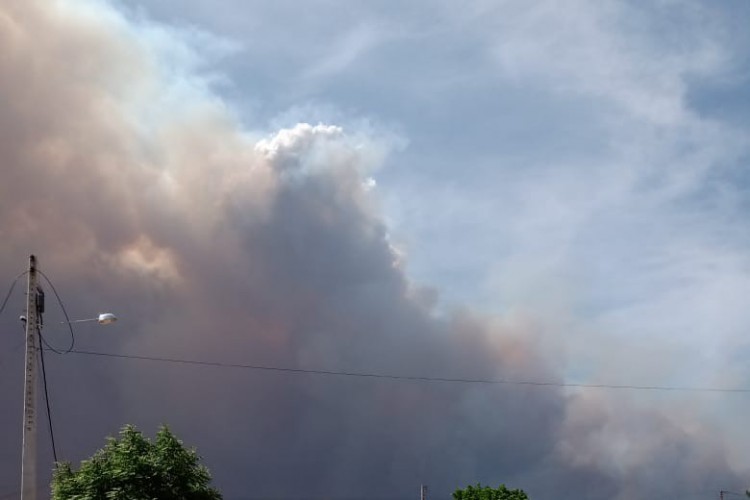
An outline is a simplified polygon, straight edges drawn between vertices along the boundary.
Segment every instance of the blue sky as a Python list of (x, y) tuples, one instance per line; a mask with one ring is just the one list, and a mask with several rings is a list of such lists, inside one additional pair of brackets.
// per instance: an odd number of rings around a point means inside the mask
[[(200, 332), (213, 324), (205, 318), (240, 314), (236, 324), (259, 338), (271, 361), (401, 372), (422, 348), (430, 354), (413, 367), (453, 377), (491, 360), (503, 368), (481, 374), (584, 383), (750, 389), (747, 298), (750, 294), (749, 182), (750, 142), (750, 3), (743, 1), (547, 1), (391, 2), (150, 0), (134, 2), (59, 1), (51, 12), (16, 5), (6, 13), (8, 94), (15, 106), (6, 119), (37, 126), (7, 128), (30, 140), (9, 140), (10, 160), (0, 209), (7, 246), (0, 254), (3, 275), (13, 276), (32, 246), (57, 249), (41, 259), (57, 270), (80, 307), (98, 305), (102, 297), (120, 300), (134, 318), (133, 335), (116, 347), (198, 356), (255, 355), (238, 333), (226, 333), (224, 347), (213, 347)], [(497, 409), (473, 392), (456, 403), (456, 414), (424, 426), (451, 446), (485, 438), (503, 447), (527, 431), (557, 437), (552, 451), (536, 449), (515, 468), (498, 455), (497, 464), (476, 465), (468, 455), (455, 464), (435, 463), (434, 470), (456, 470), (462, 481), (510, 479), (537, 485), (540, 495), (582, 478), (591, 498), (634, 498), (680, 491), (697, 496), (747, 485), (711, 483), (724, 470), (727, 483), (746, 476), (750, 463), (743, 441), (749, 401), (743, 394), (604, 392), (569, 389), (553, 397), (520, 395), (507, 406), (523, 416), (525, 402), (548, 413), (549, 422), (496, 428), (467, 412), (475, 404), (492, 414)], [(90, 425), (104, 433), (125, 416), (145, 425), (171, 417), (159, 391), (144, 396), (122, 383), (115, 392), (122, 409)], [(351, 463), (352, 485), (362, 473), (355, 465), (369, 442), (352, 431), (320, 477)], [(220, 447), (187, 416), (175, 418), (177, 427), (214, 453), (230, 456), (220, 466), (255, 460)], [(38, 188), (45, 209), (22, 203), (8, 185), (42, 171), (53, 187)], [(211, 400), (230, 427), (256, 399), (233, 403)], [(317, 416), (288, 417), (294, 430), (318, 437)], [(53, 34), (35, 44), (18, 35), (38, 24)], [(93, 367), (105, 380), (153, 374)], [(305, 401), (334, 397), (321, 389), (288, 389)], [(157, 315), (159, 300), (191, 312), (185, 317)], [(74, 178), (102, 189), (86, 206)], [(225, 304), (219, 279), (251, 305)], [(651, 460), (676, 479), (672, 489), (662, 490)], [(374, 475), (398, 462), (388, 457), (367, 462)], [(281, 405), (285, 393), (280, 386), (259, 401)], [(396, 429), (409, 420), (396, 410), (383, 415)], [(176, 375), (163, 382), (176, 395), (187, 383)], [(242, 489), (228, 472), (218, 478), (232, 493)], [(398, 409), (408, 399), (376, 393)], [(93, 294), (75, 280), (78, 274), (103, 293)], [(311, 314), (311, 339), (297, 330)], [(393, 491), (403, 492), (404, 478), (394, 473)], [(403, 354), (387, 350), (394, 338), (403, 343)], [(440, 398), (424, 397), (428, 408), (441, 408)], [(347, 414), (342, 425), (354, 427), (358, 417)], [(115, 266), (119, 281), (107, 277), (106, 266)], [(306, 447), (291, 439), (289, 446), (304, 455)], [(357, 330), (364, 327), (375, 340), (362, 340)], [(141, 413), (133, 409), (142, 396), (148, 401)], [(336, 482), (320, 480), (321, 493)], [(572, 468), (555, 471), (555, 459)]]

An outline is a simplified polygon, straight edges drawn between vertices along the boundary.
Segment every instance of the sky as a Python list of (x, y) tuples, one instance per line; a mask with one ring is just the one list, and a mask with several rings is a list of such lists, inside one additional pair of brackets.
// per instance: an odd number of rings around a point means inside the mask
[[(750, 264), (750, 86), (750, 4), (746, 1), (507, 1), (310, 2), (237, 0), (5, 0), (0, 6), (0, 287), (9, 287), (35, 253), (73, 319), (113, 311), (121, 320), (106, 328), (82, 322), (74, 332), (79, 351), (287, 368), (433, 378), (499, 380), (547, 384), (483, 384), (367, 378), (167, 363), (72, 353), (46, 356), (53, 423), (59, 458), (78, 463), (129, 422), (151, 436), (164, 423), (200, 454), (226, 499), (409, 499), (426, 483), (432, 498), (449, 498), (453, 489), (478, 482), (522, 488), (534, 499), (715, 498), (720, 490), (742, 492), (750, 485), (745, 423), (750, 404), (749, 390)], [(0, 320), (0, 496), (19, 491), (23, 378), (24, 277), (18, 280)], [(70, 342), (49, 282), (42, 283), (47, 292), (44, 337), (56, 347)], [(45, 419), (39, 421), (40, 488), (46, 492), (53, 461)]]

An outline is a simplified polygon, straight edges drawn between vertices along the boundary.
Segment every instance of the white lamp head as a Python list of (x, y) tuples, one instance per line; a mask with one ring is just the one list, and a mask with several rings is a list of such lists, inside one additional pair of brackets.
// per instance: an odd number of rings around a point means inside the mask
[(114, 314), (110, 313), (103, 313), (98, 315), (98, 320), (97, 320), (99, 324), (104, 325), (110, 324), (118, 320), (117, 319), (117, 318)]

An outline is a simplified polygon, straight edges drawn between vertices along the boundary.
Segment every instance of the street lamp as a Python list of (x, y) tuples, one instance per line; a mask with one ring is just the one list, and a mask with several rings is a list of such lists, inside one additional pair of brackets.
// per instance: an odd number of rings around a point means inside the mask
[[(37, 377), (37, 355), (42, 346), (38, 344), (41, 315), (44, 311), (44, 295), (38, 283), (37, 268), (37, 262), (35, 256), (31, 255), (29, 261), (27, 299), (26, 316), (20, 318), (25, 324), (25, 334), (26, 348), (23, 429), (22, 472), (21, 500), (37, 500), (37, 471), (36, 456), (37, 448), (36, 399)], [(89, 321), (95, 321), (103, 325), (110, 324), (118, 320), (113, 313), (103, 313), (94, 318), (71, 321), (62, 323), (75, 323)]]
[(117, 321), (117, 317), (112, 313), (102, 313), (97, 316), (99, 317), (62, 322), (61, 323), (65, 324), (86, 322), (95, 321), (102, 325), (105, 325), (113, 323)]

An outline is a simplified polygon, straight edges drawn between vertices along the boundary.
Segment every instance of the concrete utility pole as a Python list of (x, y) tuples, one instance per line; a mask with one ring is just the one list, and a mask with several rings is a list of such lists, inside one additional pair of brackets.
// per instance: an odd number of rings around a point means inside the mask
[(31, 254), (29, 262), (25, 334), (26, 342), (24, 404), (23, 427), (22, 476), (21, 500), (37, 500), (37, 466), (36, 462), (37, 454), (36, 400), (38, 341), (38, 331), (40, 320), (39, 286), (37, 281), (36, 260), (35, 256)]
[(427, 485), (421, 485), (420, 492), (420, 500), (427, 500)]

